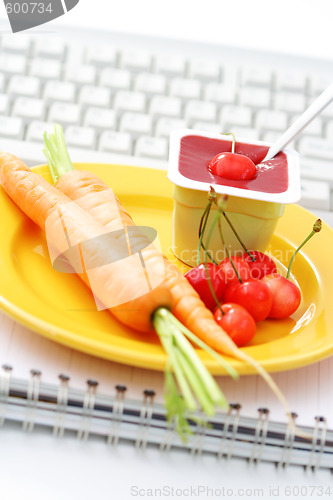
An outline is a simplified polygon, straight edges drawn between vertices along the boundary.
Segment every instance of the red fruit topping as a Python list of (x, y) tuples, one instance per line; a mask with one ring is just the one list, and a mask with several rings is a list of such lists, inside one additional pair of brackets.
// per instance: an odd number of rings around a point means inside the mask
[(229, 152), (224, 152), (215, 156), (211, 161), (208, 168), (210, 172), (214, 174), (227, 179), (236, 180), (248, 180), (254, 178), (256, 174), (256, 167), (252, 160), (246, 156), (240, 154)]

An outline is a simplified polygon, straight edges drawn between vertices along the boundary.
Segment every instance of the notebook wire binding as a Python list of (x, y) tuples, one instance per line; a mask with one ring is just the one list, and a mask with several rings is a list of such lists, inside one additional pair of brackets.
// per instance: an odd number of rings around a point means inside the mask
[(305, 470), (314, 472), (319, 469), (333, 469), (333, 430), (328, 429), (326, 418), (322, 416), (315, 417), (313, 427), (300, 427), (300, 430), (312, 435), (312, 439), (306, 439), (295, 434), (292, 428), (285, 423), (274, 422), (269, 419), (270, 413), (268, 408), (258, 408), (258, 418), (250, 418), (242, 415), (240, 403), (232, 403), (226, 412), (219, 412), (204, 425), (200, 413), (198, 419), (189, 421), (193, 435), (189, 436), (187, 441), (183, 442), (168, 422), (164, 406), (154, 401), (155, 391), (148, 389), (144, 389), (142, 401), (126, 398), (126, 386), (117, 384), (114, 395), (99, 394), (97, 381), (89, 379), (85, 390), (71, 389), (69, 376), (60, 374), (58, 384), (43, 383), (41, 371), (31, 370), (27, 380), (14, 378), (12, 368), (8, 365), (3, 365), (0, 374), (0, 426), (5, 427), (7, 421), (22, 423), (22, 431), (31, 432), (38, 426), (49, 428), (54, 435), (60, 438), (68, 434), (76, 435), (78, 439), (87, 440), (89, 436), (102, 437), (108, 445), (116, 446), (123, 440), (130, 441), (140, 451), (149, 446), (158, 447), (164, 453), (174, 449), (185, 449), (191, 454), (199, 455), (203, 453), (213, 454), (219, 459), (229, 460), (234, 457), (246, 459), (250, 464), (257, 465), (262, 461), (271, 463), (283, 468), (292, 465), (302, 466)]

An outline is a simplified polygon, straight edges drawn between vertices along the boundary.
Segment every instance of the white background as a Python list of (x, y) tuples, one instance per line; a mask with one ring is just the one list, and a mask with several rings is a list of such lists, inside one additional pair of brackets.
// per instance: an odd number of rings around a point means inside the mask
[[(91, 27), (115, 31), (157, 35), (225, 44), (300, 54), (333, 59), (333, 2), (329, 0), (224, 0), (147, 0), (80, 0), (78, 5), (66, 15), (45, 26), (49, 29), (56, 28), (57, 24), (66, 25), (75, 24), (82, 27)], [(0, 17), (5, 18), (5, 9), (1, 1), (0, 10)]]
[(333, 58), (333, 2), (329, 0), (235, 0), (118, 0), (80, 0), (78, 6), (57, 22), (68, 25), (76, 19), (83, 26), (91, 26), (91, 23), (104, 29), (126, 32), (134, 32), (214, 42), (233, 45), (259, 48), (310, 55)]

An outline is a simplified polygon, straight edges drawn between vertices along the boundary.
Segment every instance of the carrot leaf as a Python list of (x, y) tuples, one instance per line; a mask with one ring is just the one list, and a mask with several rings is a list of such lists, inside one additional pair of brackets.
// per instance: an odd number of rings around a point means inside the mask
[(176, 428), (182, 440), (189, 429), (185, 424), (187, 417), (193, 420), (199, 420), (195, 414), (200, 406), (205, 416), (214, 416), (216, 406), (227, 407), (227, 401), (216, 381), (202, 362), (187, 337), (209, 353), (225, 367), (234, 378), (238, 375), (236, 371), (212, 349), (184, 327), (166, 308), (160, 307), (154, 312), (153, 321), (155, 329), (168, 356), (165, 378), (165, 401), (168, 421), (174, 421)]
[(68, 153), (67, 147), (65, 141), (63, 130), (60, 124), (56, 124), (54, 128), (54, 133), (48, 136), (46, 132), (43, 134), (44, 140), (44, 146), (43, 151), (46, 157), (49, 167), (52, 179), (54, 183), (63, 175), (68, 172), (74, 170), (74, 168)]

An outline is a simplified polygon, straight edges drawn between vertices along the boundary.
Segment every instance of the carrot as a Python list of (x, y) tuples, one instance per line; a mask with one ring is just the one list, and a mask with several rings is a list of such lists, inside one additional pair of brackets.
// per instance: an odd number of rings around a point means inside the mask
[[(211, 312), (207, 309), (194, 289), (174, 264), (165, 258), (166, 282), (174, 301), (172, 312), (186, 327), (214, 349), (233, 356), (235, 352), (235, 345), (232, 340), (215, 321)], [(115, 194), (104, 182), (93, 173), (75, 170), (71, 170), (56, 181), (55, 186), (89, 213), (104, 226), (107, 231), (113, 231), (120, 228), (115, 222), (120, 222), (128, 226), (135, 226), (134, 221), (125, 209), (120, 205), (121, 220), (115, 221), (109, 208), (114, 204)]]
[[(224, 354), (249, 364), (264, 378), (284, 407), (292, 425), (291, 413), (286, 399), (272, 378), (260, 364), (245, 352), (237, 347), (236, 345), (223, 329), (217, 324), (212, 314), (205, 306), (197, 293), (174, 264), (165, 258), (166, 272), (166, 283), (171, 293), (173, 300), (172, 312), (184, 326), (182, 330), (192, 332), (211, 348)], [(56, 187), (77, 203), (103, 225), (108, 231), (112, 231), (114, 222), (110, 213), (104, 208), (107, 200), (111, 203), (114, 197), (113, 191), (99, 178), (91, 172), (75, 170), (69, 157), (61, 127), (56, 125), (54, 134), (48, 135), (44, 133), (44, 152), (47, 158), (51, 174)], [(121, 207), (121, 216), (124, 224), (133, 225), (134, 221), (125, 209)]]
[[(134, 329), (145, 331), (154, 327), (167, 353), (166, 382), (166, 402), (168, 418), (176, 420), (177, 429), (182, 436), (189, 431), (189, 424), (185, 417), (188, 411), (196, 411), (198, 401), (206, 415), (214, 415), (216, 405), (225, 407), (226, 400), (216, 382), (198, 357), (192, 345), (187, 338), (208, 352), (225, 367), (231, 376), (237, 377), (236, 371), (220, 356), (181, 324), (171, 313), (174, 301), (168, 282), (161, 273), (161, 268), (156, 261), (162, 256), (151, 243), (141, 250), (142, 256), (147, 268), (151, 268), (153, 272), (149, 275), (159, 283), (148, 291), (141, 287), (140, 276), (142, 269), (135, 260), (123, 259), (124, 266), (114, 269), (113, 263), (105, 265), (108, 255), (115, 250), (121, 252), (127, 248), (126, 236), (122, 235), (122, 241), (106, 239), (111, 232), (97, 218), (90, 214), (58, 189), (51, 185), (44, 179), (30, 170), (24, 163), (13, 155), (0, 153), (0, 182), (6, 192), (24, 213), (46, 232), (49, 248), (61, 255), (67, 249), (78, 249), (77, 255), (70, 262), (83, 281), (90, 287), (89, 269), (95, 266), (94, 283), (94, 293), (102, 304), (108, 306), (109, 296), (128, 296), (133, 289), (139, 291), (137, 298), (108, 309), (120, 321)], [(130, 223), (131, 219), (117, 200), (113, 207), (114, 228), (123, 224), (122, 217)], [(138, 231), (135, 236), (140, 243), (144, 236)], [(177, 384), (182, 393), (182, 397), (178, 394)]]
[[(28, 217), (29, 216), (44, 232), (47, 225), (49, 240), (59, 251), (67, 247), (66, 240), (60, 241), (61, 228), (60, 224), (64, 219), (66, 224), (67, 237), (72, 244), (85, 242), (109, 232), (99, 222), (61, 192), (49, 184), (46, 180), (34, 173), (19, 160), (9, 155), (2, 155), (0, 166), (0, 181), (8, 194)], [(145, 294), (145, 282), (140, 279), (141, 268), (136, 260), (126, 259), (126, 272), (131, 278), (130, 282), (123, 277), (124, 267), (112, 269), (113, 273), (112, 280), (108, 279), (108, 275), (104, 273), (105, 265), (101, 271), (94, 272), (94, 291), (100, 301), (107, 306), (116, 290), (118, 294), (122, 290), (125, 297), (131, 296), (132, 290), (137, 286), (137, 299), (118, 305), (112, 309), (113, 314), (122, 322), (132, 328), (142, 331), (152, 330), (151, 315), (161, 305), (171, 309), (172, 305), (172, 297), (164, 281), (164, 275), (158, 264), (160, 257), (159, 252), (151, 245), (145, 251), (144, 259), (148, 268), (153, 267), (162, 274), (156, 278), (161, 284)], [(105, 261), (104, 253), (109, 249), (101, 247), (96, 255), (96, 249), (85, 245), (85, 267), (89, 267), (89, 263), (96, 260)], [(86, 272), (81, 272), (80, 277), (88, 284), (89, 280)], [(128, 287), (124, 290), (124, 280)]]

